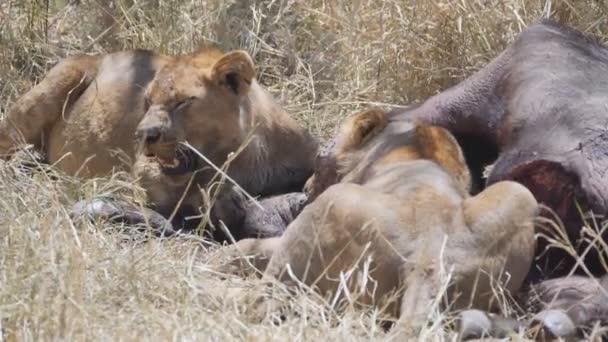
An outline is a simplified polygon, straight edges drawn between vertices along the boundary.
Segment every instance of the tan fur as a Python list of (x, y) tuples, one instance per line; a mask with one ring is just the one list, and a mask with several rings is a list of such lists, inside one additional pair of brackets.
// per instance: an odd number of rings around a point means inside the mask
[(341, 125), (338, 136), (338, 140), (335, 148), (338, 153), (345, 153), (351, 150), (358, 148), (361, 144), (365, 143), (366, 139), (370, 138), (374, 136), (385, 127), (388, 123), (386, 116), (381, 110), (370, 110), (364, 115), (358, 115), (347, 118), (346, 122)]
[[(46, 154), (48, 161), (69, 174), (78, 174), (87, 177), (106, 175), (114, 169), (132, 169), (149, 193), (152, 203), (169, 211), (179, 198), (193, 174), (169, 175), (161, 170), (157, 158), (174, 158), (181, 143), (188, 142), (219, 166), (251, 136), (251, 142), (232, 164), (228, 173), (253, 195), (278, 193), (303, 182), (311, 172), (316, 146), (315, 140), (288, 115), (255, 80), (255, 68), (251, 59), (245, 51), (224, 52), (208, 48), (187, 55), (166, 56), (146, 51), (119, 52), (102, 56), (88, 56), (68, 58), (52, 69), (42, 81), (18, 100), (0, 127), (0, 154), (8, 155), (23, 143), (34, 144)], [(162, 139), (156, 144), (140, 144), (141, 136), (136, 137), (136, 132), (155, 127), (163, 131)], [(196, 184), (187, 198), (188, 204), (198, 207), (200, 198)], [(214, 171), (200, 171), (195, 182), (204, 187)]]
[[(345, 128), (353, 130), (348, 138), (344, 129), (340, 139), (350, 138), (346, 153), (337, 142), (334, 156), (341, 169), (342, 180), (321, 193), (289, 226), (283, 236), (269, 239), (246, 239), (234, 246), (248, 255), (256, 255), (255, 264), (265, 268), (265, 274), (288, 283), (299, 281), (317, 288), (321, 293), (335, 296), (342, 276), (354, 266), (358, 270), (346, 282), (350, 298), (362, 304), (372, 304), (385, 307), (387, 313), (400, 316), (400, 328), (413, 333), (424, 324), (428, 311), (449, 273), (451, 278), (448, 296), (452, 310), (466, 307), (489, 308), (495, 303), (490, 281), (502, 281), (510, 291), (516, 291), (521, 285), (532, 261), (534, 250), (534, 235), (533, 220), (537, 211), (537, 202), (528, 190), (515, 182), (498, 182), (474, 197), (469, 196), (470, 177), (461, 151), (454, 138), (443, 128), (392, 121), (375, 111), (362, 113), (349, 120)], [(389, 295), (395, 293), (399, 300), (389, 301)], [(371, 129), (373, 121), (384, 129)], [(367, 269), (371, 278), (360, 278)], [(366, 125), (353, 125), (358, 120)]]

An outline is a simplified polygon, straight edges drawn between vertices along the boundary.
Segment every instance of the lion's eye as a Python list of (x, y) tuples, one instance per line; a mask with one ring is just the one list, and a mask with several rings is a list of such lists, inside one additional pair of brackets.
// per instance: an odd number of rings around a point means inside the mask
[(195, 99), (195, 97), (189, 97), (189, 98), (179, 101), (174, 107), (173, 112), (178, 112), (184, 109), (192, 103)]

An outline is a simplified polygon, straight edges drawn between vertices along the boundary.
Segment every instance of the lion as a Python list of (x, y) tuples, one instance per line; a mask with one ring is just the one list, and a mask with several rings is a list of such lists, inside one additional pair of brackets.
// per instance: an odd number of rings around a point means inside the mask
[(214, 219), (222, 219), (233, 232), (234, 237), (255, 236), (239, 227), (243, 220), (242, 208), (247, 205), (245, 193), (251, 196), (264, 196), (299, 191), (312, 173), (318, 142), (287, 113), (255, 79), (256, 71), (251, 57), (243, 50), (224, 52), (214, 47), (206, 47), (194, 53), (172, 56), (141, 50), (113, 53), (105, 55), (69, 57), (51, 69), (42, 81), (18, 99), (5, 119), (0, 124), (0, 154), (8, 156), (26, 144), (32, 145), (45, 154), (48, 162), (70, 175), (89, 177), (103, 176), (120, 169), (131, 171), (146, 191), (151, 207), (165, 217), (170, 217), (179, 202), (182, 216), (201, 214), (199, 208), (203, 205), (199, 188), (205, 187), (217, 172), (216, 168), (229, 163), (225, 190), (220, 192), (211, 213)]
[(531, 265), (535, 247), (534, 223), (539, 204), (524, 186), (511, 181), (497, 182), (475, 196), (470, 196), (471, 178), (460, 148), (453, 136), (443, 128), (412, 122), (396, 121), (384, 111), (373, 109), (353, 116), (342, 125), (334, 146), (317, 168), (309, 184), (311, 201), (287, 228), (282, 236), (263, 239), (244, 239), (223, 251), (251, 256), (251, 264), (262, 270), (268, 279), (278, 279), (287, 284), (305, 284), (335, 298), (345, 293), (359, 304), (385, 308), (387, 314), (400, 317), (397, 325), (406, 332), (415, 333), (425, 324), (431, 306), (441, 293), (443, 285), (449, 284), (447, 295), (450, 309), (473, 308), (494, 309), (496, 302), (494, 288), (500, 282), (507, 291), (515, 292), (520, 288)]

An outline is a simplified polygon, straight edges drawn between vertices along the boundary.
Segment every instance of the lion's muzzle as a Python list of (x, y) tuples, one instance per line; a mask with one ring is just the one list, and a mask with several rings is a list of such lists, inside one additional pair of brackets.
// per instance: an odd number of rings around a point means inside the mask
[(173, 129), (173, 124), (169, 114), (166, 110), (160, 106), (152, 106), (146, 113), (136, 128), (136, 138), (142, 143), (147, 146), (161, 142), (170, 138), (168, 133)]
[(135, 134), (140, 146), (139, 152), (160, 165), (163, 172), (168, 175), (182, 175), (194, 171), (197, 166), (197, 161), (195, 156), (188, 150), (179, 146), (175, 127), (169, 113), (161, 106), (152, 106), (146, 113), (137, 128)]

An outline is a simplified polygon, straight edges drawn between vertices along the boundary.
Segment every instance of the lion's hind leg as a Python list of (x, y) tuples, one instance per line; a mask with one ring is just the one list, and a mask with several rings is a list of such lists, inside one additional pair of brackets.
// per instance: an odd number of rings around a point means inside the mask
[[(488, 308), (493, 300), (493, 286), (491, 282), (502, 279), (508, 280), (504, 285), (508, 291), (515, 292), (521, 287), (528, 273), (533, 260), (535, 248), (534, 229), (534, 221), (538, 213), (538, 204), (530, 191), (520, 184), (509, 181), (504, 181), (493, 184), (477, 195), (466, 199), (463, 204), (463, 212), (468, 231), (464, 232), (466, 245), (466, 262), (460, 262), (457, 278), (466, 296), (461, 304), (468, 302), (478, 307)], [(471, 277), (478, 279), (475, 285), (471, 285)]]
[(91, 83), (95, 77), (97, 71), (98, 57), (88, 56), (80, 56), (67, 58), (51, 69), (42, 81), (18, 99), (9, 111), (7, 115), (0, 123), (0, 156), (7, 158), (17, 149), (26, 144), (33, 144), (37, 149), (41, 149), (45, 141), (42, 141), (44, 130), (48, 128), (60, 117)]

